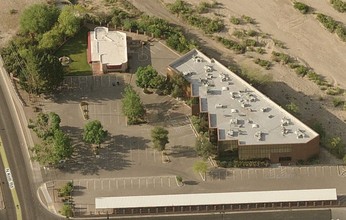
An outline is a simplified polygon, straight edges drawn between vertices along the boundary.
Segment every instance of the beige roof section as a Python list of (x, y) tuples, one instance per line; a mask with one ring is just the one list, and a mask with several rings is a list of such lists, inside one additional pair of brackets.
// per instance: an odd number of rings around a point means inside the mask
[(210, 126), (219, 128), (219, 140), (225, 140), (234, 139), (239, 140), (240, 145), (292, 144), (297, 143), (306, 143), (317, 136), (318, 134), (253, 87), (245, 81), (216, 60), (209, 58), (198, 50), (194, 49), (169, 65), (169, 67), (182, 74), (192, 85), (192, 96), (200, 96), (201, 111), (209, 112), (210, 116)]
[(99, 61), (104, 64), (113, 65), (120, 65), (128, 61), (127, 54), (127, 45), (126, 34), (118, 31), (110, 31), (105, 27), (96, 27), (94, 30), (90, 32), (91, 54), (91, 61)]
[(123, 208), (150, 207), (184, 206), (207, 205), (230, 204), (240, 204), (276, 202), (288, 202), (311, 201), (328, 201), (337, 199), (336, 188), (332, 189), (318, 189), (296, 190), (266, 191), (242, 192), (213, 193), (193, 194), (160, 195), (142, 196), (114, 197), (99, 197), (95, 198), (95, 203), (96, 209)]

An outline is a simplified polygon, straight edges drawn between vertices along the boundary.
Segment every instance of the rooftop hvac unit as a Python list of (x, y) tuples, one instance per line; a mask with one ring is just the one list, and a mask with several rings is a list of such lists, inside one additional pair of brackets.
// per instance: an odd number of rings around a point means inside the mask
[(258, 128), (260, 126), (257, 124), (252, 124), (252, 128)]
[(222, 91), (226, 91), (230, 89), (227, 87), (222, 87)]
[(231, 109), (231, 113), (237, 113), (239, 111), (236, 109)]
[(215, 108), (224, 108), (225, 106), (221, 104), (217, 104), (216, 103)]
[(234, 136), (234, 131), (233, 130), (229, 130), (227, 133), (228, 136)]

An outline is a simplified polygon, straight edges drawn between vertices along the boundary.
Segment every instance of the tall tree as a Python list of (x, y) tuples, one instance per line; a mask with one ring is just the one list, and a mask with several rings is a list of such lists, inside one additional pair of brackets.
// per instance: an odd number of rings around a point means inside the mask
[(96, 120), (95, 120), (87, 123), (84, 128), (83, 136), (83, 140), (88, 143), (95, 144), (97, 144), (99, 148), (100, 146), (100, 144), (104, 142), (106, 137), (107, 137), (108, 132), (105, 130), (104, 130), (102, 125), (100, 121)]
[(44, 93), (51, 93), (55, 91), (61, 84), (63, 80), (64, 75), (64, 71), (62, 66), (57, 57), (44, 52), (36, 52), (30, 51), (25, 58), (26, 58), (26, 71), (22, 74), (20, 78), (21, 80), (21, 84), (25, 90), (31, 93), (39, 94)]
[(42, 35), (42, 37), (39, 42), (39, 48), (45, 50), (53, 50), (57, 48), (62, 42), (63, 41), (63, 37), (61, 32), (59, 28), (59, 26), (55, 26), (54, 28), (47, 32)]
[(60, 29), (62, 33), (64, 33), (66, 37), (70, 37), (73, 36), (79, 31), (81, 23), (82, 17), (82, 11), (79, 7), (75, 6), (65, 6), (62, 10), (58, 18), (59, 25), (59, 29)]
[(139, 123), (143, 119), (145, 112), (144, 106), (143, 105), (138, 94), (136, 93), (130, 85), (129, 85), (125, 87), (123, 95), (122, 104), (122, 109), (123, 113), (127, 116), (129, 125), (130, 124)]
[(38, 137), (43, 139), (44, 140), (45, 140), (49, 137), (53, 136), (55, 131), (60, 129), (60, 123), (61, 121), (60, 116), (53, 112), (51, 112), (48, 114), (40, 112), (37, 116), (35, 120), (29, 120), (30, 122), (28, 127), (32, 129), (36, 133)]
[(195, 145), (195, 148), (198, 154), (199, 155), (206, 159), (207, 158), (212, 155), (215, 154), (216, 148), (209, 140), (208, 136), (207, 138), (207, 133), (203, 133), (205, 134), (201, 134), (197, 137)]
[(66, 159), (71, 157), (73, 150), (70, 139), (62, 130), (58, 129), (59, 130), (55, 130), (53, 136), (49, 136), (48, 138), (44, 140), (42, 144), (35, 144), (33, 148), (30, 149), (33, 153), (33, 159), (39, 162), (40, 164), (45, 166), (50, 165), (56, 166)]
[(56, 7), (52, 6), (49, 6), (45, 4), (35, 4), (31, 6), (24, 10), (20, 18), (20, 27), (21, 31), (25, 33), (29, 33), (33, 35), (40, 34), (42, 34), (50, 30), (51, 28), (55, 23), (56, 22), (59, 15), (59, 11)]
[(145, 67), (139, 67), (136, 72), (136, 77), (137, 77), (136, 81), (136, 85), (140, 87), (145, 89), (150, 88), (154, 88), (154, 80), (157, 76), (158, 75), (157, 71), (151, 66), (149, 65)]
[(160, 151), (164, 151), (165, 149), (166, 144), (169, 143), (168, 137), (169, 131), (162, 127), (154, 127), (151, 131), (152, 142), (154, 143), (154, 147), (158, 150)]
[(193, 170), (196, 172), (201, 174), (202, 176), (203, 181), (205, 181), (206, 173), (208, 170), (208, 164), (206, 162), (202, 161), (196, 161), (193, 166)]

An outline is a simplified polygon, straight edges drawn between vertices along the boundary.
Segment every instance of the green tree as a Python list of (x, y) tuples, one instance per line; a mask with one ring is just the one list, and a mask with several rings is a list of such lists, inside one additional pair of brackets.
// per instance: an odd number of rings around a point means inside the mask
[(35, 120), (29, 120), (29, 125), (27, 126), (31, 129), (36, 133), (38, 137), (43, 139), (44, 140), (45, 140), (49, 137), (53, 136), (55, 131), (60, 129), (60, 123), (61, 121), (60, 116), (53, 112), (51, 112), (48, 114), (40, 112), (37, 116)]
[(66, 218), (72, 217), (73, 213), (72, 205), (70, 204), (63, 204), (62, 208), (60, 212), (63, 216), (68, 217)]
[(33, 35), (38, 34), (42, 34), (50, 30), (51, 28), (55, 23), (56, 22), (59, 15), (59, 11), (56, 7), (52, 6), (49, 6), (45, 4), (35, 4), (31, 6), (30, 6), (24, 10), (20, 18), (20, 27), (21, 31), (25, 33), (29, 33)]
[(136, 81), (136, 85), (140, 87), (145, 89), (149, 88), (153, 88), (155, 87), (154, 80), (157, 76), (158, 75), (157, 71), (151, 66), (149, 65), (145, 67), (139, 67), (136, 72), (136, 77), (137, 77)]
[(343, 142), (342, 141), (340, 137), (334, 137), (330, 138), (328, 143), (327, 146), (330, 152), (334, 155), (340, 159), (342, 159), (345, 153), (344, 147), (345, 147)]
[(72, 181), (69, 181), (69, 182), (65, 184), (62, 188), (59, 189), (59, 195), (57, 196), (63, 197), (70, 196), (72, 191), (73, 191), (73, 186), (74, 186)]
[(43, 93), (51, 93), (57, 90), (61, 84), (63, 80), (64, 76), (64, 71), (62, 66), (57, 57), (56, 57), (45, 52), (37, 52), (29, 51), (25, 58), (26, 62), (26, 71), (20, 75), (20, 81), (23, 88), (30, 93), (40, 94)]
[(169, 143), (168, 137), (169, 131), (162, 127), (154, 127), (151, 131), (151, 135), (152, 141), (154, 144), (155, 149), (159, 150), (160, 151), (164, 151), (165, 149), (166, 144)]
[(58, 18), (59, 26), (59, 28), (63, 34), (67, 37), (71, 37), (73, 36), (79, 31), (81, 23), (82, 18), (82, 14), (83, 12), (78, 7), (74, 6), (65, 6), (62, 10)]
[(138, 94), (136, 93), (130, 85), (129, 85), (125, 87), (122, 100), (122, 109), (123, 113), (127, 116), (129, 124), (133, 124), (141, 122), (145, 114), (145, 110), (143, 105)]
[(208, 172), (208, 164), (204, 161), (196, 161), (193, 166), (193, 170), (197, 173), (200, 173), (201, 174), (204, 181), (205, 181), (207, 170)]
[(87, 123), (84, 128), (83, 136), (83, 140), (88, 143), (93, 144), (97, 144), (99, 148), (100, 146), (100, 144), (104, 142), (106, 137), (107, 137), (108, 132), (105, 130), (104, 130), (102, 125), (100, 121), (96, 120), (95, 120)]
[(216, 151), (216, 147), (210, 142), (206, 132), (205, 134), (201, 134), (196, 138), (195, 147), (196, 151), (199, 156), (201, 156), (206, 159), (207, 158), (210, 156), (214, 155)]
[(63, 37), (61, 31), (60, 31), (58, 26), (55, 26), (54, 28), (47, 32), (42, 35), (42, 37), (39, 42), (39, 48), (45, 50), (53, 50), (57, 48), (62, 42), (63, 41)]
[(68, 158), (70, 158), (73, 152), (73, 150), (70, 139), (62, 130), (58, 129), (59, 130), (55, 130), (53, 136), (49, 136), (48, 138), (44, 140), (42, 144), (35, 144), (33, 148), (30, 149), (33, 153), (33, 159), (38, 162), (42, 165), (46, 166), (47, 165), (51, 165), (55, 166), (58, 165), (62, 162)]

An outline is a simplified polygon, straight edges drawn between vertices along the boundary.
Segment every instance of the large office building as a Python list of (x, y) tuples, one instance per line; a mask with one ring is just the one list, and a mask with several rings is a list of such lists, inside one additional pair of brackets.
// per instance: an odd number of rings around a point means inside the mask
[(268, 158), (274, 163), (280, 162), (285, 163), (296, 162), (300, 160), (306, 160), (319, 154), (319, 135), (303, 123), (238, 76), (216, 60), (209, 58), (198, 50), (194, 49), (172, 63), (168, 67), (168, 77), (179, 74), (188, 82), (185, 91), (187, 96), (195, 100), (191, 107), (193, 115), (207, 115), (209, 126), (209, 133), (211, 137), (216, 137), (217, 146), (219, 151), (238, 149), (238, 153), (239, 159), (243, 160), (259, 158)]
[(88, 32), (88, 63), (92, 65), (93, 72), (96, 73), (119, 72), (123, 72), (127, 70), (128, 66), (127, 41), (126, 34), (122, 32), (116, 31), (110, 31), (105, 27), (97, 27), (92, 31)]

